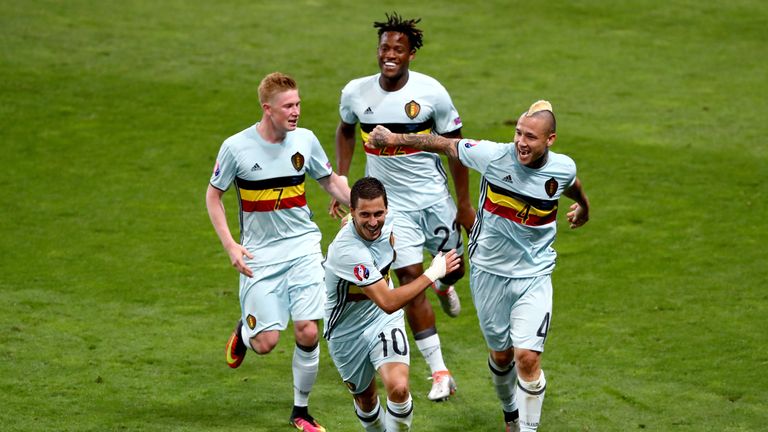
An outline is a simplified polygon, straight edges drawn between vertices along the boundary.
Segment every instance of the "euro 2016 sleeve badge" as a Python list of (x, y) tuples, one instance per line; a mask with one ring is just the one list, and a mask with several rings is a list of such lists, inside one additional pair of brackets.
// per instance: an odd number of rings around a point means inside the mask
[(557, 191), (558, 187), (558, 183), (554, 177), (551, 178), (545, 182), (545, 191), (548, 195), (549, 197), (553, 197), (554, 195)]
[(420, 112), (420, 105), (414, 100), (412, 100), (406, 104), (404, 108), (405, 110), (406, 115), (411, 119), (413, 119), (417, 117)]
[(305, 158), (304, 157), (301, 153), (297, 152), (291, 156), (291, 162), (296, 171), (300, 171), (304, 166), (305, 162)]

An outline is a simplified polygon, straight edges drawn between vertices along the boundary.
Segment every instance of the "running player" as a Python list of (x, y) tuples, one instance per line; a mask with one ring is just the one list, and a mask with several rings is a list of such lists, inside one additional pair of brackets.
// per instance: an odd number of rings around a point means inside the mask
[[(261, 355), (271, 352), (278, 342), (281, 331), (286, 329), (289, 318), (294, 321), (295, 346), (292, 360), (294, 397), (294, 407), (289, 421), (298, 429), (307, 432), (326, 430), (308, 413), (308, 398), (317, 376), (319, 360), (318, 327), (317, 321), (322, 318), (325, 299), (320, 241), (321, 233), (311, 218), (305, 195), (305, 179), (307, 175), (315, 179), (333, 198), (348, 205), (350, 191), (345, 178), (334, 173), (326, 155), (315, 135), (309, 130), (297, 127), (300, 111), (300, 99), (297, 84), (290, 76), (272, 72), (261, 81), (258, 91), (263, 114), (261, 121), (225, 140), (221, 147), (206, 195), (206, 204), (212, 224), (233, 265), (240, 273), (239, 291), (241, 318), (227, 343), (226, 357), (229, 367), (238, 368), (249, 348)], [(234, 240), (227, 224), (222, 196), (233, 183), (236, 189), (240, 205), (240, 244)]]
[[(460, 139), (462, 122), (446, 89), (435, 79), (409, 69), (409, 65), (422, 45), (422, 31), (415, 26), (421, 19), (404, 19), (394, 12), (386, 21), (373, 23), (378, 30), (378, 47), (377, 54), (380, 73), (350, 81), (342, 91), (340, 106), (341, 121), (336, 132), (337, 167), (342, 175), (348, 174), (355, 146), (355, 125), (359, 123), (363, 143), (375, 125), (384, 124), (396, 132), (409, 133), (437, 134)], [(385, 186), (391, 202), (390, 213), (398, 234), (397, 257), (392, 267), (401, 285), (407, 284), (423, 273), (423, 252), (425, 248), (433, 255), (454, 248), (460, 256), (464, 253), (459, 224), (468, 231), (474, 221), (474, 211), (469, 200), (468, 183), (468, 170), (455, 160), (450, 163), (458, 202), (458, 212), (449, 192), (446, 175), (439, 156), (405, 146), (387, 149), (366, 149), (366, 174), (378, 178)], [(434, 384), (427, 398), (437, 401), (447, 399), (455, 390), (455, 382), (444, 362), (433, 310), (425, 294), (420, 294), (404, 308), (417, 346), (430, 367)], [(437, 282), (435, 287), (442, 307), (450, 317), (460, 313), (460, 302), (453, 286), (465, 273), (463, 259), (460, 267)]]
[(492, 380), (503, 408), (507, 431), (536, 431), (539, 421), (547, 382), (539, 364), (552, 318), (552, 295), (551, 274), (555, 266), (556, 251), (552, 248), (556, 233), (556, 219), (559, 197), (565, 196), (575, 201), (566, 215), (571, 228), (580, 227), (588, 221), (590, 206), (572, 158), (549, 150), (556, 140), (556, 122), (551, 103), (539, 100), (518, 118), (513, 145), (483, 141), (448, 139), (437, 136), (403, 135), (393, 134), (380, 125), (369, 135), (369, 145), (396, 147), (406, 145), (419, 149), (444, 153), (483, 174), (479, 204), (481, 208), (470, 238), (469, 253), (471, 264), (470, 285), (482, 332), (490, 349), (489, 364)]
[[(459, 266), (458, 257), (453, 249), (445, 255), (438, 253), (429, 269), (409, 283), (393, 289), (389, 277), (389, 269), (395, 259), (395, 236), (392, 223), (387, 216), (388, 200), (383, 184), (373, 177), (364, 177), (353, 185), (351, 193), (351, 221), (342, 228), (330, 246), (325, 264), (327, 297), (324, 336), (328, 341), (329, 352), (343, 380), (352, 394), (356, 413), (365, 431), (408, 431), (414, 414), (408, 382), (409, 368), (409, 346), (404, 327), (403, 313), (400, 308), (448, 272), (454, 270)], [(375, 378), (376, 371), (380, 374), (387, 395), (386, 412), (380, 407)]]

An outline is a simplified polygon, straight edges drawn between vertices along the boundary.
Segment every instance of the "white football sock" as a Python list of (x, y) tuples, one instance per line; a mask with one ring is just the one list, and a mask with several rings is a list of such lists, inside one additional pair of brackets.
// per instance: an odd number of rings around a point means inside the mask
[(520, 428), (521, 432), (532, 432), (537, 430), (540, 420), (546, 385), (546, 381), (543, 371), (541, 371), (539, 378), (531, 382), (527, 382), (518, 377), (517, 399), (519, 406), (519, 410)]
[(387, 414), (385, 418), (386, 432), (392, 432), (409, 431), (410, 429), (413, 417), (413, 407), (411, 395), (409, 393), (407, 401), (400, 403), (393, 402), (387, 399)]
[(292, 364), (294, 387), (294, 405), (299, 406), (307, 406), (309, 395), (316, 380), (319, 367), (319, 344), (317, 344), (312, 351), (308, 352), (297, 345), (295, 346)]
[(364, 428), (366, 432), (385, 432), (385, 422), (386, 412), (381, 407), (377, 397), (376, 406), (371, 412), (364, 412), (358, 405), (356, 401), (354, 401), (355, 410), (358, 418), (361, 424)]
[(517, 410), (516, 397), (517, 388), (516, 383), (517, 377), (514, 360), (505, 370), (499, 366), (489, 357), (488, 361), (491, 374), (490, 375), (503, 410), (510, 413)]
[(438, 334), (435, 333), (423, 339), (416, 339), (415, 341), (417, 346), (430, 368), (432, 374), (438, 371), (443, 371), (447, 369), (442, 356), (440, 339)]

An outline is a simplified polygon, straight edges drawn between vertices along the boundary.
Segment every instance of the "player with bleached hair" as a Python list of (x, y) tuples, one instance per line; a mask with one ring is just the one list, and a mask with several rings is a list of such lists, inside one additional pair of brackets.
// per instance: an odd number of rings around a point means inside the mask
[[(240, 273), (239, 290), (241, 317), (226, 345), (226, 362), (232, 368), (239, 367), (249, 348), (261, 356), (271, 352), (278, 343), (280, 332), (286, 329), (290, 318), (294, 323), (295, 346), (292, 360), (294, 400), (290, 423), (303, 432), (326, 431), (308, 412), (308, 398), (317, 376), (319, 363), (318, 320), (322, 318), (325, 298), (319, 228), (312, 221), (305, 194), (305, 180), (308, 175), (314, 179), (334, 198), (348, 205), (350, 190), (344, 177), (335, 174), (327, 157), (316, 136), (309, 130), (297, 127), (300, 114), (300, 98), (296, 81), (289, 76), (276, 72), (266, 76), (259, 85), (258, 92), (263, 114), (260, 122), (228, 138), (221, 146), (206, 194), (206, 204), (212, 224), (233, 265)], [(240, 242), (234, 241), (227, 224), (222, 196), (234, 183), (240, 206)]]
[[(409, 345), (404, 326), (402, 307), (448, 272), (456, 270), (460, 261), (454, 250), (436, 254), (429, 269), (409, 283), (393, 289), (389, 274), (395, 258), (396, 233), (388, 213), (387, 193), (381, 182), (374, 177), (364, 177), (356, 182), (351, 189), (351, 221), (343, 227), (329, 247), (325, 264), (327, 297), (324, 336), (328, 341), (329, 352), (343, 380), (353, 396), (355, 411), (362, 426), (367, 432), (404, 431), (410, 430), (413, 414), (413, 404), (409, 388)], [(386, 393), (386, 409), (380, 405), (375, 378), (377, 372), (381, 377)]]
[(492, 380), (503, 409), (507, 431), (534, 431), (538, 428), (547, 381), (539, 363), (552, 318), (552, 295), (551, 274), (555, 266), (556, 252), (552, 247), (556, 234), (556, 220), (559, 198), (565, 196), (574, 200), (566, 216), (571, 228), (580, 227), (588, 221), (590, 208), (589, 201), (576, 174), (576, 165), (570, 157), (549, 150), (556, 140), (556, 120), (551, 104), (546, 101), (538, 101), (519, 117), (513, 143), (506, 144), (484, 141), (453, 139), (432, 135), (394, 134), (382, 126), (377, 126), (369, 136), (369, 147), (374, 148), (392, 148), (403, 145), (426, 151), (441, 152), (482, 174), (478, 217), (472, 229), (468, 250), (471, 264), (470, 286), (481, 328), (490, 352), (488, 361)]

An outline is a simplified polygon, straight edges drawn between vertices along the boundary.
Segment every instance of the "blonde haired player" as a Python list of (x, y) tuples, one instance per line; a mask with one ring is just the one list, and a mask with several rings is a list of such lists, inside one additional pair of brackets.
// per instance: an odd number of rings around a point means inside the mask
[(538, 428), (546, 386), (545, 376), (539, 365), (552, 318), (552, 295), (551, 274), (555, 266), (556, 253), (552, 246), (556, 233), (556, 219), (560, 197), (565, 196), (574, 200), (566, 216), (571, 228), (578, 228), (589, 220), (590, 204), (576, 173), (575, 163), (567, 156), (549, 151), (556, 138), (556, 120), (551, 104), (546, 101), (537, 101), (519, 117), (516, 127), (514, 142), (505, 144), (488, 141), (450, 139), (438, 136), (392, 134), (386, 127), (377, 126), (369, 136), (369, 146), (378, 148), (405, 145), (424, 150), (443, 153), (482, 174), (478, 218), (473, 226), (468, 249), (471, 264), (470, 286), (481, 328), (490, 352), (488, 361), (494, 386), (502, 405), (507, 431), (534, 431)]
[[(326, 430), (308, 413), (308, 398), (317, 376), (319, 360), (318, 320), (322, 318), (325, 298), (319, 228), (311, 221), (305, 193), (305, 178), (310, 175), (335, 199), (348, 205), (350, 191), (345, 178), (334, 173), (326, 155), (315, 135), (309, 130), (297, 127), (300, 114), (300, 99), (297, 83), (290, 76), (277, 72), (268, 75), (261, 81), (258, 92), (263, 114), (260, 122), (228, 138), (221, 146), (206, 194), (206, 203), (211, 222), (234, 267), (241, 273), (239, 287), (241, 316), (226, 346), (226, 363), (233, 368), (239, 367), (249, 348), (261, 355), (271, 352), (278, 343), (280, 332), (286, 329), (290, 318), (294, 323), (295, 347), (292, 361), (294, 400), (290, 423), (303, 432), (314, 432)], [(222, 197), (226, 190), (234, 184), (238, 195), (241, 230), (240, 243), (234, 240), (227, 225)]]

